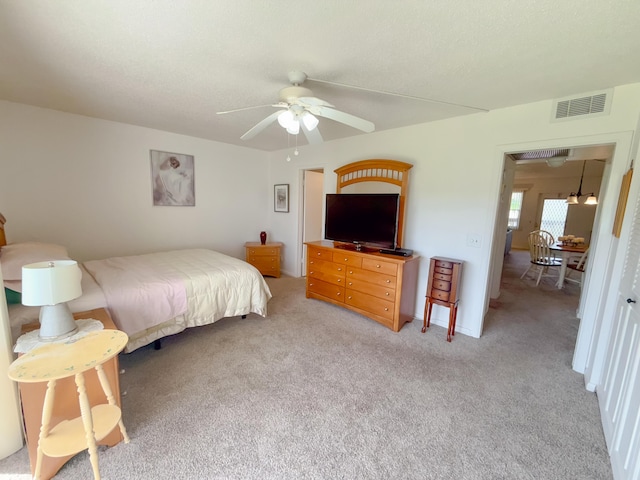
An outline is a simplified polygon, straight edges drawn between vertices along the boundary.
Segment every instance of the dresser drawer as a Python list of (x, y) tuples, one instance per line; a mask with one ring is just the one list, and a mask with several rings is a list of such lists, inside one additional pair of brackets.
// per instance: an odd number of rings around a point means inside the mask
[(391, 321), (393, 320), (394, 312), (394, 302), (383, 299), (364, 293), (353, 291), (349, 291), (346, 296), (345, 303), (379, 316)]
[(436, 289), (432, 289), (431, 292), (430, 296), (435, 299), (443, 301), (449, 301), (450, 296), (450, 292)]
[(311, 261), (311, 259), (320, 259), (328, 261), (333, 261), (333, 252), (329, 250), (313, 248), (314, 247), (308, 247), (307, 256), (308, 260)]
[(320, 280), (314, 277), (307, 277), (307, 291), (313, 293), (332, 299), (336, 301), (344, 302), (345, 294), (345, 288), (337, 285)]
[(377, 273), (358, 268), (347, 268), (346, 277), (347, 275), (347, 281), (357, 280), (366, 283), (373, 284), (395, 289), (396, 287), (397, 278), (394, 276), (381, 273)]
[(279, 256), (279, 248), (271, 247), (248, 247), (246, 252), (247, 256)]
[(366, 281), (358, 280), (352, 276), (347, 279), (346, 287), (348, 292), (352, 290), (372, 295), (376, 297), (394, 301), (396, 293), (395, 284), (388, 286), (378, 285), (367, 282)]
[(334, 252), (332, 258), (334, 262), (346, 265), (357, 267), (359, 268), (362, 264), (362, 258), (356, 254), (353, 254), (348, 252), (344, 252), (340, 251), (341, 252)]
[(320, 280), (324, 282), (344, 287), (345, 283), (345, 276), (333, 273), (314, 269), (310, 269), (312, 270), (308, 270), (307, 275), (308, 277)]
[(327, 273), (344, 276), (345, 274), (346, 266), (342, 264), (338, 264), (331, 261), (327, 261), (319, 259), (308, 259), (307, 270), (317, 271)]
[(362, 261), (362, 268), (373, 272), (384, 273), (382, 274), (397, 276), (397, 264), (390, 262), (385, 261), (372, 258), (363, 258)]

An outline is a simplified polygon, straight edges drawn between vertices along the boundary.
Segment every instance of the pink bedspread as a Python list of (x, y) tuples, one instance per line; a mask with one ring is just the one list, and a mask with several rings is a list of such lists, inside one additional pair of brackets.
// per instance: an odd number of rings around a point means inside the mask
[(183, 278), (167, 263), (158, 262), (151, 265), (146, 256), (115, 257), (107, 259), (84, 262), (84, 266), (102, 287), (113, 320), (117, 327), (130, 335), (134, 334), (167, 321), (187, 311), (187, 297)]

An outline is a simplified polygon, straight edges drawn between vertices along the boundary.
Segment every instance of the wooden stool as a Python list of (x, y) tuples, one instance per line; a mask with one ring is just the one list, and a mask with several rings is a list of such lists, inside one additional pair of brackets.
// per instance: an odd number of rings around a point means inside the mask
[[(52, 343), (35, 349), (21, 356), (10, 365), (8, 375), (13, 381), (26, 383), (47, 382), (47, 388), (44, 401), (34, 477), (40, 480), (43, 455), (51, 457), (61, 457), (75, 454), (87, 448), (95, 479), (100, 480), (96, 442), (105, 437), (118, 425), (126, 444), (129, 439), (122, 421), (121, 410), (116, 404), (109, 382), (101, 365), (120, 353), (128, 342), (128, 336), (124, 332), (116, 330), (102, 330), (90, 333), (72, 343)], [(50, 428), (50, 421), (54, 403), (56, 380), (74, 376), (77, 387), (81, 416), (71, 420), (65, 420)], [(87, 395), (83, 373), (94, 367), (108, 403), (91, 407)]]
[(443, 257), (432, 257), (430, 260), (430, 266), (424, 313), (424, 321), (422, 331), (424, 334), (430, 325), (430, 321), (432, 310), (434, 304), (444, 306), (449, 308), (449, 321), (447, 335), (447, 341), (451, 343), (451, 337), (455, 334), (455, 330), (459, 298), (459, 289), (462, 261)]

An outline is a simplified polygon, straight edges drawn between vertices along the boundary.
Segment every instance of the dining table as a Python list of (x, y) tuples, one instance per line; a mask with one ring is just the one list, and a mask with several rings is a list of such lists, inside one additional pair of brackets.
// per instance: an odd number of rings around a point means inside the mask
[(568, 263), (571, 257), (580, 256), (590, 247), (586, 244), (565, 244), (562, 242), (558, 242), (549, 247), (551, 251), (560, 252), (562, 263), (561, 262), (559, 277), (556, 286), (558, 289), (562, 289), (564, 285), (567, 268)]

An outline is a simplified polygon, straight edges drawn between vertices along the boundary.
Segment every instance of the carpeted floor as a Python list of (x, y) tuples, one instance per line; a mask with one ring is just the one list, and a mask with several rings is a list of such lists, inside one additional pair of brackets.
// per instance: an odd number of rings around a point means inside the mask
[[(304, 297), (304, 278), (267, 279), (274, 296), (270, 303), (268, 317), (231, 318), (168, 338), (159, 352), (147, 347), (121, 357), (124, 420), (132, 442), (100, 450), (100, 466), (103, 479), (471, 479), (612, 479), (611, 470), (602, 432), (596, 396), (585, 390), (582, 376), (570, 369), (578, 324), (575, 314), (579, 291), (575, 284), (558, 291), (547, 278), (537, 288), (531, 279), (519, 280), (528, 260), (513, 250), (505, 265), (502, 295), (492, 303), (480, 340), (458, 334), (447, 344), (445, 328), (433, 326), (423, 335), (419, 319), (395, 333), (370, 320), (337, 307)], [(0, 479), (28, 478), (28, 458), (25, 448), (0, 463)], [(92, 478), (88, 457), (85, 451), (66, 464), (56, 478), (69, 479)]]

